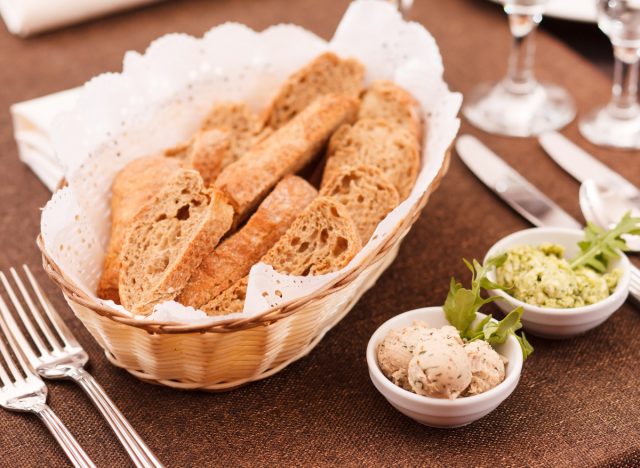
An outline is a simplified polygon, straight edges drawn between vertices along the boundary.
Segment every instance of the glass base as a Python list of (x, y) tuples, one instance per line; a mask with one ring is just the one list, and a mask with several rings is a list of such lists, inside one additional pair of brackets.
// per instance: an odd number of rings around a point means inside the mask
[(625, 119), (614, 117), (609, 111), (608, 106), (604, 106), (593, 111), (583, 118), (579, 123), (579, 129), (582, 135), (593, 144), (615, 148), (624, 149), (640, 149), (640, 115)]
[(564, 89), (555, 85), (543, 83), (537, 83), (531, 92), (523, 93), (515, 93), (507, 89), (503, 82), (483, 83), (477, 86), (466, 99), (462, 114), (475, 126), (489, 133), (509, 136), (522, 137), (535, 136), (548, 131), (559, 129), (572, 121), (576, 113), (576, 108), (572, 98)]

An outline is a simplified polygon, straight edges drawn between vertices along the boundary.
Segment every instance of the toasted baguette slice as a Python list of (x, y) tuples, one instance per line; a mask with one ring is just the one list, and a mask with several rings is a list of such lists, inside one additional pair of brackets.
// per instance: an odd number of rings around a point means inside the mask
[(228, 131), (220, 129), (212, 129), (210, 130), (201, 130), (197, 132), (187, 141), (164, 151), (164, 156), (178, 160), (184, 169), (193, 169), (198, 171), (203, 178), (206, 186), (210, 185), (217, 177), (223, 168), (232, 162), (236, 159), (231, 147), (232, 137)]
[(346, 207), (356, 226), (363, 244), (366, 244), (380, 222), (399, 202), (398, 192), (381, 171), (375, 167), (367, 165), (361, 165), (354, 167), (345, 166), (332, 180), (322, 188), (320, 195), (329, 197), (341, 203)]
[(125, 166), (115, 178), (112, 187), (111, 212), (111, 233), (104, 263), (103, 272), (98, 284), (97, 293), (98, 297), (120, 303), (118, 289), (120, 266), (120, 252), (126, 236), (126, 231), (135, 216), (154, 196), (172, 176), (180, 170), (180, 162), (174, 159), (157, 156), (147, 156), (135, 160)]
[(279, 182), (248, 221), (244, 227), (221, 243), (212, 253), (206, 256), (176, 300), (185, 305), (197, 308), (208, 302), (238, 280), (247, 275), (252, 265), (258, 262), (286, 231), (297, 216), (317, 196), (317, 192), (308, 182), (296, 176), (288, 176)]
[(391, 81), (383, 80), (379, 80), (373, 82), (366, 90), (363, 96), (361, 106), (359, 112), (359, 119), (373, 118), (374, 119), (381, 118), (405, 128), (411, 132), (416, 138), (418, 142), (422, 141), (423, 128), (420, 107), (416, 100), (408, 92)]
[(382, 119), (362, 119), (352, 126), (347, 125), (343, 126), (335, 132), (330, 141), (328, 149), (328, 157), (321, 184), (321, 188), (329, 183), (343, 167), (365, 164), (379, 168), (396, 188), (402, 201), (408, 196), (416, 180), (420, 164), (420, 159), (417, 142), (414, 137), (405, 129), (392, 124)]
[(330, 94), (344, 94), (354, 98), (358, 97), (362, 89), (365, 69), (363, 65), (354, 59), (348, 59), (344, 60), (332, 53), (328, 52), (317, 57), (311, 62), (288, 78), (279, 90), (266, 112), (266, 121), (268, 126), (275, 129), (279, 128), (288, 122), (321, 95)]
[(306, 165), (322, 148), (334, 130), (344, 123), (352, 122), (357, 114), (358, 100), (342, 95), (327, 95), (319, 98), (288, 123), (252, 148), (247, 155), (224, 169), (213, 185), (228, 195), (236, 211), (237, 221), (242, 219), (253, 210), (283, 176), (295, 173)]
[[(341, 204), (327, 197), (317, 197), (293, 223), (286, 233), (266, 254), (261, 261), (271, 265), (278, 272), (300, 276), (325, 274), (344, 268), (361, 248), (362, 244), (356, 228), (346, 208)], [(248, 282), (248, 276), (243, 278), (201, 308), (209, 315), (223, 315), (242, 311)]]
[(214, 129), (226, 131), (230, 135), (231, 145), (232, 162), (238, 159), (248, 152), (249, 149), (271, 132), (271, 129), (265, 129), (264, 122), (258, 115), (251, 112), (246, 103), (238, 102), (222, 102), (216, 104), (201, 124), (201, 130), (204, 131)]
[(212, 251), (232, 224), (233, 209), (226, 201), (225, 196), (218, 191), (206, 189), (198, 172), (191, 170), (182, 170), (168, 182), (157, 196), (136, 215), (128, 232), (121, 254), (122, 266), (119, 282), (120, 295), (123, 305), (134, 314), (149, 314), (155, 304), (175, 298), (186, 284), (192, 273), (206, 255)]
[(197, 170), (203, 179), (205, 186), (211, 185), (219, 175), (223, 168), (235, 160), (231, 147), (231, 138), (228, 132), (222, 130), (212, 129), (214, 130), (200, 131), (195, 134), (185, 152), (183, 166), (186, 168)]

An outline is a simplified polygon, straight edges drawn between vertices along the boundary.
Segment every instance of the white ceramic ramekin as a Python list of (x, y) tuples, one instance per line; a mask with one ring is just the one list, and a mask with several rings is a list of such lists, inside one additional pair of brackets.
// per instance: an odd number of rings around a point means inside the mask
[[(628, 297), (631, 271), (629, 259), (620, 251), (620, 257), (609, 265), (609, 269), (620, 268), (623, 273), (615, 290), (610, 296), (603, 300), (594, 304), (573, 308), (546, 308), (528, 304), (513, 297), (504, 291), (496, 290), (490, 293), (501, 296), (510, 302), (500, 301), (495, 302), (506, 312), (511, 310), (516, 306), (522, 306), (524, 310), (521, 320), (526, 331), (534, 335), (549, 338), (567, 338), (583, 333), (600, 325), (619, 309)], [(567, 258), (573, 257), (579, 252), (578, 242), (583, 239), (584, 233), (580, 230), (561, 228), (534, 228), (516, 232), (502, 239), (489, 249), (484, 260), (491, 258), (517, 246), (530, 245), (535, 246), (545, 243), (552, 243), (564, 246)], [(488, 278), (495, 282), (495, 272), (490, 272)]]
[[(468, 397), (460, 397), (454, 400), (434, 398), (415, 394), (396, 385), (384, 376), (377, 363), (377, 347), (390, 330), (410, 325), (416, 320), (426, 321), (431, 327), (441, 327), (449, 324), (441, 307), (429, 307), (409, 311), (396, 316), (383, 323), (372, 336), (367, 346), (367, 361), (371, 380), (378, 391), (399, 411), (422, 424), (439, 428), (452, 428), (467, 425), (483, 417), (495, 409), (511, 394), (518, 384), (523, 362), (521, 349), (516, 337), (510, 336), (504, 344), (496, 347), (497, 351), (509, 360), (504, 381), (492, 389), (484, 393)], [(477, 322), (486, 316), (478, 312)]]

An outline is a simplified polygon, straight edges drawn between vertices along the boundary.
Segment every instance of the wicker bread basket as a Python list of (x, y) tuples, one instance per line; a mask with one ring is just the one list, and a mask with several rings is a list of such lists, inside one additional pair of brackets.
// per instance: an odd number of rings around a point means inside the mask
[(236, 319), (205, 326), (140, 321), (98, 303), (86, 294), (65, 275), (47, 252), (42, 237), (38, 237), (38, 245), (42, 253), (45, 271), (62, 290), (73, 311), (103, 348), (108, 359), (115, 365), (143, 380), (182, 389), (196, 389), (214, 391), (228, 390), (274, 374), (311, 351), (328, 331), (342, 319), (396, 257), (401, 242), (440, 183), (448, 168), (450, 156), (449, 150), (437, 175), (411, 212), (381, 246), (355, 268), (314, 293), (278, 309), (246, 319)]

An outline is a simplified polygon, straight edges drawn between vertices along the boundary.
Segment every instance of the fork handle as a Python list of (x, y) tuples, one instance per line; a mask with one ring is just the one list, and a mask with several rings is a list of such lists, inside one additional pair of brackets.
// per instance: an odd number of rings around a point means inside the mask
[(63, 423), (48, 405), (44, 404), (35, 409), (34, 411), (44, 423), (53, 435), (75, 467), (82, 468), (95, 468), (94, 464), (89, 457)]
[(136, 466), (147, 468), (163, 468), (162, 464), (156, 457), (135, 430), (126, 419), (96, 380), (85, 369), (74, 369), (73, 372), (69, 372), (68, 376), (72, 378), (86, 393), (107, 421)]

